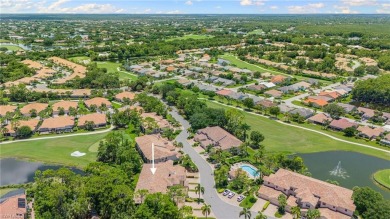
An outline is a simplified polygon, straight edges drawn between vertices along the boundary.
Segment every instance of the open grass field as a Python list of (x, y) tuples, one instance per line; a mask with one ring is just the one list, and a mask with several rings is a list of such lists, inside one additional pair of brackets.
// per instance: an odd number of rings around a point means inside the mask
[(119, 79), (123, 80), (126, 79), (136, 80), (137, 78), (137, 76), (136, 75), (122, 70), (118, 71), (118, 68), (122, 66), (122, 64), (118, 63), (111, 62), (107, 61), (103, 62), (97, 62), (98, 69), (99, 68), (106, 68), (108, 73), (112, 73), (117, 72), (119, 73)]
[(181, 40), (193, 39), (195, 40), (204, 39), (213, 38), (214, 36), (205, 35), (201, 35), (189, 34), (190, 35), (186, 35), (181, 37), (176, 37), (165, 40), (168, 41)]
[(0, 47), (4, 47), (8, 49), (8, 50), (15, 51), (23, 50), (21, 47), (12, 45), (0, 45)]
[(73, 57), (68, 59), (71, 61), (77, 63), (82, 63), (82, 61), (87, 60), (91, 59), (90, 58), (86, 56), (77, 56), (79, 57)]
[(390, 169), (383, 169), (385, 170), (376, 171), (378, 172), (374, 173), (373, 177), (375, 181), (384, 187), (387, 187), (385, 188), (390, 189)]
[(0, 39), (0, 43), (9, 43), (11, 41), (4, 39)]
[(256, 29), (247, 33), (249, 35), (259, 35), (263, 33), (264, 33), (264, 31), (260, 29)]
[[(90, 152), (89, 147), (100, 141), (107, 133), (99, 134), (83, 136), (77, 136), (55, 139), (38, 140), (34, 141), (18, 142), (2, 145), (0, 145), (0, 158), (10, 157), (20, 159), (24, 159), (62, 165), (78, 167), (85, 167), (87, 164), (96, 160), (96, 152)], [(70, 156), (71, 153), (77, 150), (88, 154), (82, 157), (74, 157)]]
[[(333, 151), (337, 150), (352, 151), (375, 156), (383, 159), (390, 160), (390, 154), (368, 148), (360, 147), (356, 145), (340, 142), (323, 135), (313, 132), (281, 124), (271, 119), (251, 114), (247, 112), (243, 112), (245, 116), (246, 123), (250, 125), (253, 131), (254, 130), (260, 131), (265, 137), (264, 144), (267, 151), (272, 152), (299, 153), (310, 153), (326, 151)], [(363, 141), (345, 137), (340, 133), (321, 130), (321, 127), (308, 124), (304, 124), (302, 127), (311, 128), (342, 139), (355, 142), (364, 143)], [(227, 109), (229, 107), (207, 100), (205, 100), (209, 107), (218, 108), (223, 108)], [(367, 143), (370, 146), (379, 147), (373, 143)]]

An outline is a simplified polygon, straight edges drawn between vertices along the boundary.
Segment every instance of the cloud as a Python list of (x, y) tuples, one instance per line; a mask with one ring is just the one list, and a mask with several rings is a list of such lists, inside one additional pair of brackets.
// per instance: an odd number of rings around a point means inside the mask
[(342, 3), (345, 5), (351, 6), (355, 6), (372, 5), (377, 5), (377, 0), (341, 0), (341, 4)]
[(71, 7), (63, 7), (64, 4), (70, 1), (71, 0), (59, 0), (54, 2), (47, 6), (47, 5), (42, 4), (38, 6), (37, 7), (37, 12), (42, 13), (72, 13), (93, 14), (118, 13), (124, 13), (127, 11), (125, 10), (117, 7), (110, 4), (98, 4), (94, 3), (82, 4), (77, 6)]
[(380, 5), (384, 8), (380, 8), (376, 10), (377, 13), (384, 14), (390, 14), (390, 4), (382, 4)]
[(349, 14), (355, 14), (359, 12), (357, 11), (351, 10), (349, 7), (345, 6), (337, 6), (337, 5), (333, 7), (338, 10), (334, 12), (336, 13)]
[(259, 5), (264, 5), (264, 2), (267, 0), (240, 0), (240, 5), (245, 6), (254, 5), (261, 6)]
[(41, 2), (35, 2), (32, 0), (0, 0), (0, 8), (2, 13), (21, 13), (29, 11), (33, 9), (35, 9), (36, 5), (39, 5), (43, 3)]
[(216, 6), (215, 9), (221, 9), (223, 7), (219, 6)]
[(193, 5), (193, 2), (190, 0), (188, 1), (186, 1), (185, 4), (188, 5)]
[(287, 8), (289, 13), (299, 14), (310, 13), (316, 13), (320, 12), (317, 10), (325, 7), (325, 4), (323, 3), (313, 3), (311, 4), (296, 6), (288, 6)]
[(275, 10), (279, 8), (278, 6), (270, 6), (270, 9)]

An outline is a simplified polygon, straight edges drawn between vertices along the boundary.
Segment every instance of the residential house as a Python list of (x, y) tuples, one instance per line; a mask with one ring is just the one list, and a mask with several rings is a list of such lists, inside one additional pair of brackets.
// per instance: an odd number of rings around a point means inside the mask
[(381, 138), (380, 144), (387, 146), (389, 146), (390, 148), (390, 133), (388, 133), (382, 140)]
[(304, 108), (297, 108), (292, 110), (291, 109), (290, 114), (297, 114), (302, 117), (306, 119), (310, 117), (314, 114), (313, 110), (308, 109)]
[(250, 95), (245, 94), (241, 92), (233, 92), (235, 91), (232, 92), (229, 94), (228, 95), (229, 98), (236, 100), (243, 100), (250, 97), (248, 96)]
[(278, 197), (281, 193), (287, 196), (287, 202), (286, 211), (291, 212), (291, 207), (298, 206), (301, 208), (302, 213), (306, 213), (308, 209), (313, 209), (318, 208), (319, 210), (326, 209), (333, 211), (334, 214), (339, 215), (334, 218), (351, 218), (356, 208), (352, 198), (353, 191), (336, 185), (319, 180), (284, 169), (280, 168), (277, 172), (268, 176), (264, 176), (263, 180), (264, 180), (263, 184), (258, 191), (258, 195), (259, 197), (269, 201), (275, 205), (279, 205)]
[(357, 110), (362, 117), (362, 119), (366, 119), (367, 120), (375, 116), (375, 112), (374, 110), (362, 107), (358, 107)]
[(348, 121), (347, 119), (340, 119), (338, 120), (334, 120), (330, 123), (329, 127), (335, 130), (341, 131), (347, 128), (352, 127), (357, 127), (358, 125), (356, 123)]
[(330, 122), (333, 120), (328, 114), (322, 113), (318, 113), (320, 114), (317, 114), (309, 118), (308, 119), (309, 122), (321, 125), (324, 125), (327, 121)]
[(222, 96), (227, 97), (234, 92), (230, 90), (222, 89), (224, 90), (220, 90), (216, 92), (216, 94)]
[(35, 132), (40, 121), (41, 120), (36, 119), (33, 119), (29, 120), (18, 120), (16, 124), (12, 123), (10, 123), (5, 127), (7, 130), (8, 131), (4, 134), (10, 136), (15, 137), (17, 136), (16, 131), (16, 129), (24, 126), (28, 126), (32, 131), (33, 133)]
[(316, 99), (308, 98), (302, 102), (306, 103), (304, 104), (311, 105), (317, 108), (321, 108), (329, 104), (328, 103), (328, 102), (322, 99)]
[(128, 101), (134, 100), (135, 96), (135, 93), (126, 91), (119, 93), (116, 95), (115, 96), (116, 101), (122, 102), (126, 99), (130, 100)]
[(15, 195), (13, 196), (0, 199), (0, 218), (24, 219), (28, 218), (27, 217), (27, 209), (28, 207), (26, 203), (27, 203), (26, 196), (25, 194), (21, 194), (19, 195)]
[(286, 113), (291, 111), (295, 109), (296, 108), (291, 107), (286, 104), (283, 103), (279, 105), (280, 112), (282, 113)]
[(107, 123), (107, 118), (105, 114), (96, 113), (92, 113), (92, 114), (83, 115), (78, 118), (78, 127), (83, 128), (84, 128), (86, 123), (89, 122), (93, 122), (94, 126), (94, 128), (97, 128), (106, 127)]
[(343, 109), (344, 107), (345, 112), (348, 113), (354, 112), (357, 108), (353, 105), (349, 104), (341, 103), (337, 103), (337, 105), (342, 107)]
[[(182, 186), (188, 189), (189, 182), (186, 178), (186, 172), (185, 168), (179, 165), (173, 165), (173, 161), (169, 160), (168, 161), (155, 164), (155, 168), (158, 170), (153, 174), (151, 170), (153, 164), (144, 164), (140, 173), (135, 190), (135, 195), (140, 190), (146, 190), (150, 193), (157, 193), (159, 192), (165, 194), (168, 192), (169, 188), (173, 186), (178, 185)], [(142, 197), (136, 195), (135, 199), (135, 203), (142, 203)]]
[(37, 115), (41, 112), (47, 109), (48, 105), (49, 104), (43, 103), (31, 103), (24, 106), (20, 109), (20, 111), (23, 116), (30, 117), (33, 110), (35, 111)]
[(277, 84), (283, 83), (284, 81), (288, 79), (288, 77), (281, 75), (276, 75), (272, 77), (271, 80), (272, 83)]
[(70, 107), (71, 108), (77, 109), (78, 107), (78, 102), (72, 101), (66, 101), (62, 100), (62, 101), (57, 102), (52, 105), (53, 115), (57, 115), (59, 114), (61, 109), (63, 109), (64, 113), (65, 114), (69, 114)]
[(284, 93), (286, 93), (295, 92), (304, 91), (309, 88), (310, 88), (311, 85), (309, 83), (303, 81), (287, 86), (285, 86), (278, 89)]
[(89, 89), (74, 89), (76, 90), (72, 90), (71, 93), (71, 97), (74, 98), (89, 98), (87, 97), (91, 96), (91, 90)]
[(213, 79), (213, 83), (217, 84), (221, 84), (225, 86), (235, 85), (236, 83), (235, 81), (223, 78), (219, 78), (217, 77), (214, 81)]
[(348, 93), (352, 91), (353, 86), (344, 85), (340, 85), (333, 88), (336, 90), (343, 90)]
[(374, 139), (381, 136), (385, 131), (382, 127), (373, 128), (366, 126), (361, 126), (356, 129), (359, 131), (359, 136), (370, 139)]
[(63, 116), (59, 117), (48, 118), (44, 120), (43, 119), (42, 125), (38, 128), (39, 133), (55, 133), (68, 132), (72, 132), (73, 130), (74, 125), (75, 121), (74, 122), (74, 117), (66, 116)]
[(153, 132), (151, 133), (156, 133), (160, 132), (164, 129), (167, 129), (172, 128), (172, 127), (168, 121), (161, 116), (156, 114), (155, 112), (151, 112), (147, 113), (145, 112), (141, 114), (142, 119), (143, 117), (143, 122), (141, 128), (143, 132), (146, 132), (146, 130), (150, 130)]
[(310, 99), (323, 100), (329, 103), (330, 102), (334, 99), (331, 98), (326, 96), (308, 96), (308, 99)]
[(195, 141), (199, 142), (201, 146), (205, 149), (210, 145), (221, 148), (223, 150), (227, 150), (231, 148), (240, 146), (242, 143), (242, 141), (236, 138), (236, 137), (225, 130), (218, 126), (213, 126), (215, 127), (207, 127), (203, 129), (199, 129), (196, 134), (194, 138)]
[(0, 117), (4, 117), (8, 114), (6, 113), (10, 113), (12, 114), (16, 111), (17, 107), (18, 106), (8, 105), (0, 105)]
[(260, 101), (256, 104), (258, 105), (262, 108), (267, 109), (272, 107), (277, 106), (277, 104), (269, 100), (265, 99), (264, 99)]
[(319, 81), (319, 80), (311, 78), (310, 78), (306, 81), (311, 85), (317, 85)]
[(258, 83), (261, 84), (267, 87), (267, 89), (270, 88), (277, 86), (273, 83), (271, 82), (260, 82), (262, 83)]
[(340, 97), (342, 95), (336, 91), (323, 91), (319, 93), (318, 96), (324, 96), (330, 98), (329, 102), (330, 101), (333, 101)]
[(259, 84), (257, 85), (251, 85), (246, 88), (249, 90), (259, 91), (264, 90), (268, 88), (263, 84)]
[(283, 92), (276, 90), (273, 89), (265, 92), (263, 93), (266, 95), (271, 96), (275, 98), (281, 98), (283, 94)]
[(85, 101), (84, 100), (85, 105), (90, 109), (91, 109), (93, 105), (94, 106), (97, 108), (101, 107), (102, 106), (107, 106), (105, 107), (110, 108), (112, 107), (111, 103), (108, 99), (100, 97), (96, 97)]
[[(154, 153), (154, 161), (155, 163), (164, 162), (168, 160), (170, 160), (174, 161), (180, 158), (180, 154), (172, 142), (167, 139), (164, 138), (157, 134), (153, 134), (151, 135), (144, 135), (139, 137), (135, 137), (136, 147), (139, 152), (145, 163), (152, 163), (153, 160), (152, 153)], [(154, 152), (153, 152), (152, 148), (152, 144), (154, 144)]]

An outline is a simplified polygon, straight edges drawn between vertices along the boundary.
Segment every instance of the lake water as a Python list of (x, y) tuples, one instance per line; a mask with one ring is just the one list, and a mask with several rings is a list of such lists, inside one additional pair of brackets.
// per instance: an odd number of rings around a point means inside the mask
[[(30, 162), (8, 158), (0, 159), (0, 186), (12, 184), (18, 184), (30, 182), (34, 181), (35, 171), (39, 170), (44, 171), (50, 169), (58, 169), (62, 166), (51, 165), (47, 165), (42, 163), (36, 162)], [(75, 168), (70, 168), (73, 172), (78, 173), (84, 173), (80, 170)]]
[(312, 176), (321, 180), (325, 180), (329, 179), (338, 181), (341, 186), (352, 189), (355, 186), (363, 187), (367, 186), (381, 193), (386, 199), (390, 199), (390, 191), (379, 187), (375, 185), (372, 176), (377, 170), (390, 168), (390, 161), (354, 152), (340, 151), (332, 151), (328, 152), (324, 152), (305, 154), (297, 154), (302, 157)]

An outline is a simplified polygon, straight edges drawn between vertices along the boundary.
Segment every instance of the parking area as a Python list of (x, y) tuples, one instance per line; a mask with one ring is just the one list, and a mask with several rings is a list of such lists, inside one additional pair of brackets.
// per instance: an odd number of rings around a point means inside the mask
[[(263, 199), (259, 198), (258, 198), (257, 202), (252, 206), (251, 210), (255, 212), (262, 211), (264, 205), (267, 201)], [(278, 208), (276, 205), (270, 204), (269, 205), (265, 211), (262, 213), (266, 215), (270, 215), (274, 216), (278, 209)], [(286, 212), (281, 218), (286, 219), (292, 219), (293, 217), (290, 213)]]

